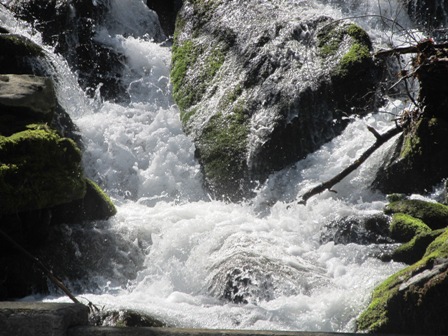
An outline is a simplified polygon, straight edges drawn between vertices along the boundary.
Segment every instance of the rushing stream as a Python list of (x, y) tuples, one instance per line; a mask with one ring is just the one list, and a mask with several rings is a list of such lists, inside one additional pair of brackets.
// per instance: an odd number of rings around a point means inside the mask
[[(92, 228), (66, 228), (67, 236), (79, 229), (100, 233), (101, 239), (111, 234), (120, 236), (118, 249), (121, 258), (103, 261), (86, 286), (78, 289), (80, 300), (88, 299), (99, 306), (136, 309), (152, 315), (173, 326), (184, 327), (327, 331), (353, 331), (356, 317), (367, 305), (371, 291), (380, 282), (404, 265), (380, 261), (376, 256), (386, 247), (379, 245), (336, 245), (332, 242), (322, 243), (320, 238), (326, 224), (333, 220), (351, 215), (380, 213), (386, 203), (385, 195), (372, 193), (368, 188), (387, 145), (369, 158), (365, 164), (333, 188), (337, 193), (325, 192), (309, 200), (307, 206), (297, 204), (300, 194), (320, 182), (332, 177), (360, 155), (376, 140), (366, 128), (368, 124), (381, 132), (393, 126), (392, 118), (406, 105), (403, 101), (392, 99), (376, 113), (354, 120), (341, 135), (292, 167), (273, 175), (264, 185), (260, 185), (256, 197), (242, 204), (232, 204), (211, 199), (202, 188), (200, 168), (194, 157), (194, 146), (182, 131), (178, 110), (172, 99), (169, 78), (171, 47), (153, 43), (147, 28), (154, 24), (154, 13), (148, 10), (141, 0), (112, 0), (108, 26), (98, 27), (96, 39), (127, 56), (125, 71), (121, 76), (128, 86), (129, 103), (105, 102), (98, 93), (93, 99), (87, 97), (77, 84), (76, 77), (61, 58), (46, 47), (59, 70), (58, 94), (62, 103), (80, 129), (85, 143), (84, 163), (87, 175), (99, 183), (111, 195), (119, 213), (109, 221), (96, 223)], [(380, 13), (399, 22), (402, 27), (410, 27), (404, 12), (394, 1), (327, 1), (316, 1), (316, 10), (336, 18), (351, 17), (370, 32), (376, 49), (402, 43), (406, 37), (399, 32), (398, 26), (382, 23), (375, 15)], [(246, 284), (246, 305), (225, 300), (225, 287), (235, 271)], [(40, 38), (31, 29), (2, 11), (0, 21), (14, 31), (28, 36), (40, 44)], [(81, 264), (89, 251), (80, 247), (76, 255)], [(53, 301), (68, 301), (56, 294), (38, 300)]]

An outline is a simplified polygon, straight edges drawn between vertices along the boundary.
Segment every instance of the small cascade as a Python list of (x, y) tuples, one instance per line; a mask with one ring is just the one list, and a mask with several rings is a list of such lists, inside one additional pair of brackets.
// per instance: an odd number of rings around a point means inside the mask
[[(46, 47), (57, 68), (57, 88), (60, 101), (80, 130), (85, 148), (83, 161), (86, 173), (109, 193), (118, 209), (117, 215), (107, 221), (96, 223), (90, 227), (64, 227), (61, 231), (74, 254), (70, 262), (86, 266), (91, 275), (87, 281), (70, 284), (81, 297), (111, 309), (133, 309), (158, 318), (170, 326), (210, 328), (353, 332), (358, 314), (367, 306), (373, 287), (404, 266), (399, 263), (382, 261), (380, 257), (390, 249), (388, 240), (336, 242), (326, 236), (332, 223), (351, 217), (375, 216), (381, 213), (386, 203), (385, 195), (368, 190), (388, 145), (371, 156), (366, 163), (334, 187), (337, 193), (327, 191), (310, 199), (306, 206), (296, 202), (303, 191), (334, 176), (361, 155), (376, 139), (365, 127), (370, 126), (381, 132), (392, 126), (393, 120), (408, 103), (391, 97), (383, 107), (361, 118), (354, 118), (342, 134), (292, 166), (271, 175), (264, 185), (258, 185), (254, 199), (237, 204), (214, 200), (203, 190), (201, 170), (195, 158), (193, 143), (183, 132), (177, 107), (173, 101), (169, 76), (171, 57), (170, 44), (165, 41), (155, 13), (147, 8), (143, 0), (111, 0), (102, 24), (95, 27), (94, 41), (122, 56), (123, 62), (119, 74), (104, 74), (118, 76), (125, 90), (126, 99), (105, 99), (101, 92), (101, 84), (89, 90), (78, 86), (76, 76), (62, 57)], [(369, 32), (376, 48), (405, 44), (407, 37), (403, 30), (412, 28), (412, 23), (398, 1), (354, 1), (320, 0), (315, 2), (318, 13), (339, 18), (350, 17)], [(4, 8), (0, 8), (0, 23), (42, 45), (42, 40), (29, 26), (13, 18)], [(50, 301), (67, 301), (56, 294), (31, 299)], [(288, 7), (300, 1), (288, 1)]]

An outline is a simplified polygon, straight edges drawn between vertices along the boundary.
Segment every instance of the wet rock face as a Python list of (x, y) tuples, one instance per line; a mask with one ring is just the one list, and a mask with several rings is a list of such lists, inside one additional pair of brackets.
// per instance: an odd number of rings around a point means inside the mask
[(256, 1), (246, 2), (222, 0), (218, 1), (186, 1), (178, 16), (174, 45), (171, 76), (175, 99), (180, 109), (184, 129), (194, 140), (197, 150), (197, 155), (203, 167), (206, 184), (215, 196), (236, 200), (249, 196), (251, 188), (256, 181), (264, 181), (270, 173), (281, 169), (305, 156), (341, 132), (345, 125), (343, 114), (361, 113), (372, 97), (378, 69), (370, 57), (370, 40), (366, 33), (355, 25), (348, 22), (333, 22), (331, 18), (319, 16), (318, 6), (304, 1), (288, 5), (280, 1)]
[(439, 31), (438, 33), (437, 29), (446, 27), (446, 23), (448, 22), (448, 3), (444, 0), (402, 0), (406, 7), (411, 18), (419, 25), (427, 30), (430, 34), (430, 36), (436, 36), (440, 35), (440, 37), (445, 39), (448, 37), (445, 32)]
[[(116, 0), (112, 0), (107, 2), (87, 0), (13, 0), (7, 6), (16, 13), (18, 17), (30, 23), (42, 34), (43, 42), (54, 47), (56, 53), (60, 53), (67, 60), (73, 71), (78, 74), (81, 86), (93, 95), (98, 86), (103, 98), (113, 100), (126, 95), (126, 88), (121, 79), (125, 56), (113, 50), (110, 46), (98, 39), (99, 31), (108, 16), (114, 3), (120, 4)], [(160, 28), (155, 29), (158, 24), (148, 25), (146, 33), (152, 34), (156, 41), (162, 41), (166, 38)], [(133, 31), (122, 31), (123, 35), (137, 33)], [(113, 35), (113, 31), (107, 32)]]
[[(54, 253), (54, 245), (49, 244), (49, 237), (54, 227), (67, 221), (67, 216), (77, 222), (109, 218), (115, 214), (116, 209), (105, 194), (91, 181), (87, 180), (82, 169), (80, 143), (80, 136), (76, 134), (77, 129), (68, 115), (59, 104), (51, 75), (54, 71), (42, 48), (23, 36), (10, 34), (3, 30), (0, 34), (0, 174), (0, 229), (24, 248), (35, 255), (43, 256), (42, 248), (49, 248), (48, 255), (59, 257), (62, 252)], [(2, 276), (0, 283), (0, 300), (21, 297), (34, 293), (47, 291), (47, 281), (38, 267), (21, 254), (3, 235), (0, 239), (0, 272)], [(66, 262), (62, 259), (58, 258), (54, 264)]]
[(362, 217), (352, 216), (346, 217), (332, 222), (325, 226), (320, 239), (322, 243), (326, 243), (332, 241), (336, 244), (347, 244), (352, 243), (364, 245), (371, 244), (384, 244), (395, 243), (394, 239), (390, 238), (389, 225), (390, 218), (385, 215), (380, 214), (376, 215)]
[(166, 36), (172, 36), (174, 32), (176, 16), (182, 5), (182, 0), (148, 0), (147, 3), (148, 7), (156, 12), (159, 18), (161, 26)]
[(302, 294), (306, 295), (317, 288), (328, 284), (323, 272), (319, 268), (304, 261), (301, 265), (297, 264), (291, 265), (280, 260), (271, 259), (253, 252), (243, 251), (239, 251), (215, 264), (210, 269), (210, 273), (207, 279), (207, 283), (209, 283), (208, 292), (213, 296), (222, 300), (238, 304), (257, 304), (261, 302), (271, 301), (283, 295), (288, 296)]

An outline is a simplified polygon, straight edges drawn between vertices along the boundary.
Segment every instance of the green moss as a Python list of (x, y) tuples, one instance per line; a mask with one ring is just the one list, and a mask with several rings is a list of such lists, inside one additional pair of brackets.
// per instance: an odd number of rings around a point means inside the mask
[[(92, 190), (90, 191), (95, 194), (97, 199), (100, 199), (100, 201), (96, 201), (97, 205), (93, 206), (97, 208), (101, 207), (101, 216), (96, 216), (102, 219), (110, 217), (118, 213), (115, 206), (108, 195), (93, 181), (86, 178), (87, 188)], [(98, 209), (95, 209), (91, 212), (94, 214), (90, 217), (95, 217), (95, 212), (98, 212)], [(98, 218), (93, 218), (96, 219)]]
[(350, 43), (351, 45), (350, 49), (343, 55), (332, 75), (339, 77), (346, 77), (352, 67), (363, 63), (366, 59), (370, 59), (371, 42), (367, 33), (360, 27), (354, 24), (348, 24), (340, 27), (337, 23), (325, 25), (319, 32), (317, 35), (317, 45), (320, 57), (325, 58), (336, 55), (347, 36), (351, 39)]
[(205, 174), (208, 180), (225, 182), (217, 182), (217, 184), (231, 184), (237, 182), (234, 180), (241, 176), (246, 160), (248, 129), (248, 118), (244, 113), (244, 107), (240, 105), (232, 114), (223, 117), (223, 113), (219, 113), (212, 117), (202, 133), (200, 141), (201, 145), (200, 154), (203, 163)]
[(410, 240), (415, 236), (422, 233), (430, 232), (431, 230), (424, 222), (419, 219), (413, 217), (406, 214), (400, 213), (395, 213), (392, 218), (390, 229), (391, 237), (396, 240), (402, 242), (406, 242)]
[(385, 207), (385, 213), (389, 214), (400, 213), (404, 213), (421, 220), (432, 229), (436, 229), (445, 228), (448, 224), (448, 206), (438, 203), (428, 202), (420, 200), (402, 200), (400, 201), (392, 202)]
[(402, 270), (387, 279), (374, 290), (371, 302), (368, 308), (361, 314), (357, 320), (357, 330), (367, 330), (370, 332), (375, 332), (388, 323), (389, 318), (387, 309), (388, 303), (398, 291), (402, 278), (406, 274), (406, 270)]
[(448, 230), (444, 230), (442, 234), (437, 237), (428, 247), (425, 252), (424, 259), (427, 259), (432, 260), (437, 259), (448, 258)]
[[(408, 132), (404, 135), (403, 142), (400, 154), (400, 159), (404, 159), (414, 155), (420, 155), (422, 154), (422, 150), (421, 146), (422, 146), (420, 137), (416, 134), (413, 132)], [(417, 122), (417, 127), (420, 122), (421, 121)]]
[(196, 61), (201, 52), (198, 46), (195, 45), (192, 40), (187, 40), (182, 45), (173, 45), (172, 56), (172, 66), (170, 75), (173, 86), (173, 95), (178, 105), (181, 112), (182, 113), (195, 102), (196, 91), (187, 84), (185, 80), (188, 71)]
[(401, 295), (400, 288), (403, 284), (417, 274), (431, 267), (437, 259), (444, 259), (448, 257), (448, 230), (443, 230), (443, 233), (437, 232), (438, 236), (427, 248), (423, 257), (418, 261), (412, 265), (405, 268), (391, 276), (376, 288), (373, 293), (371, 303), (367, 309), (360, 315), (357, 321), (357, 326), (358, 330), (364, 330), (373, 333), (379, 333), (390, 330), (389, 325), (395, 322), (390, 320), (391, 314), (397, 314), (398, 311), (389, 311), (393, 306), (395, 310), (399, 308), (403, 309), (398, 303), (397, 307), (398, 296)]
[(370, 52), (369, 48), (365, 45), (358, 43), (354, 43), (351, 47), (349, 51), (343, 56), (338, 65), (336, 72), (339, 76), (345, 76), (348, 74), (350, 67), (356, 64), (362, 63), (365, 58), (370, 58)]
[(429, 231), (423, 232), (416, 235), (413, 239), (397, 248), (392, 254), (392, 258), (394, 261), (401, 262), (408, 264), (412, 264), (416, 262), (422, 258), (425, 253), (428, 246), (430, 244), (439, 236), (446, 230), (440, 229), (442, 230)]
[(222, 50), (218, 47), (213, 49), (212, 50), (208, 56), (207, 56), (205, 64), (205, 80), (206, 80), (210, 81), (216, 74), (224, 63), (225, 56), (223, 50)]
[(345, 37), (348, 36), (353, 39), (354, 42), (352, 47), (346, 55), (345, 54), (346, 60), (343, 62), (350, 62), (348, 61), (357, 59), (355, 52), (360, 51), (363, 53), (358, 57), (365, 57), (365, 48), (370, 57), (370, 51), (371, 43), (369, 37), (365, 31), (357, 25), (353, 24), (345, 25), (341, 27), (336, 23), (334, 24), (328, 24), (317, 33), (317, 45), (320, 56), (324, 58), (335, 55), (338, 51)]
[(14, 134), (8, 137), (0, 136), (0, 213), (12, 213), (49, 207), (84, 197), (86, 186), (81, 165), (81, 152), (71, 139), (61, 137), (54, 131), (50, 129), (45, 125), (30, 125), (29, 129)]
[(206, 91), (210, 86), (213, 79), (223, 64), (225, 57), (222, 46), (206, 47), (191, 40), (187, 40), (181, 44), (176, 44), (173, 46), (171, 75), (171, 81), (173, 85), (173, 96), (180, 110), (182, 122), (186, 122), (193, 115), (193, 111), (189, 110), (193, 105), (199, 102)]

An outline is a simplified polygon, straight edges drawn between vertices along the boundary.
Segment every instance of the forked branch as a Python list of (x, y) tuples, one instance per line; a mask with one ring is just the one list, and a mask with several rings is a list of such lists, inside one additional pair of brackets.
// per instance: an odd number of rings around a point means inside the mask
[(374, 144), (370, 147), (355, 161), (341, 172), (329, 180), (320, 184), (304, 193), (301, 197), (301, 200), (297, 203), (306, 205), (307, 200), (313, 196), (318, 194), (326, 190), (335, 191), (331, 189), (334, 185), (338, 183), (356, 169), (373, 153), (385, 143), (393, 137), (398, 134), (403, 130), (401, 126), (397, 125), (395, 127), (389, 130), (383, 134), (379, 134), (374, 128), (368, 127), (369, 131), (375, 136), (376, 140)]

